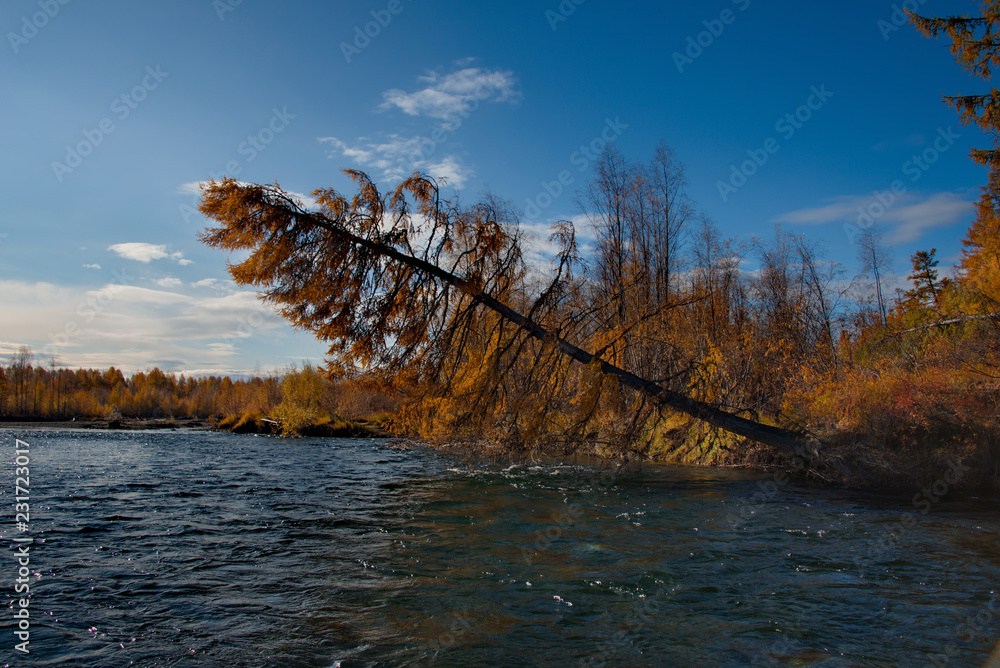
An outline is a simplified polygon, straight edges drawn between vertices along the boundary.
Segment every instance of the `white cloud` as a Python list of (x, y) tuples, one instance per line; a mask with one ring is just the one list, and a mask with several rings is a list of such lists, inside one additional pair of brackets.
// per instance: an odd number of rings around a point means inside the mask
[(498, 69), (490, 70), (472, 67), (466, 67), (457, 71), (446, 74), (434, 71), (418, 78), (418, 83), (425, 84), (424, 88), (411, 92), (394, 89), (384, 92), (382, 109), (398, 108), (408, 115), (429, 117), (449, 121), (457, 116), (467, 116), (469, 112), (485, 101), (503, 102), (516, 100), (520, 97), (516, 87), (517, 82), (512, 72)]
[[(302, 207), (307, 210), (315, 210), (319, 208), (318, 202), (312, 196), (293, 191), (285, 190), (284, 192), (294, 200)], [(196, 181), (182, 184), (177, 189), (179, 194), (188, 194), (196, 196), (200, 198), (204, 187), (208, 185), (212, 181)], [(248, 182), (237, 182), (243, 185), (253, 185)], [(186, 260), (180, 264), (190, 264), (192, 261)]]
[(973, 215), (976, 203), (963, 194), (947, 192), (937, 193), (927, 196), (915, 193), (904, 192), (893, 196), (887, 193), (882, 193), (881, 201), (876, 195), (835, 197), (827, 200), (820, 206), (791, 211), (776, 218), (776, 222), (806, 225), (817, 225), (840, 222), (866, 227), (870, 224), (867, 215), (887, 231), (886, 240), (889, 244), (900, 244), (916, 242), (932, 229), (953, 225)]
[(173, 260), (182, 266), (193, 264), (191, 260), (184, 259), (182, 252), (168, 252), (166, 245), (137, 242), (128, 242), (109, 246), (107, 250), (111, 251), (123, 258), (147, 264), (154, 260), (165, 259)]
[(99, 295), (102, 291), (110, 294), (113, 301), (117, 303), (125, 303), (147, 305), (181, 304), (189, 301), (189, 297), (180, 293), (157, 290), (130, 285), (118, 285), (107, 287), (99, 291), (89, 291), (87, 295)]
[[(354, 146), (333, 137), (318, 138), (321, 143), (328, 143), (333, 147), (331, 152), (338, 152), (343, 156), (363, 167), (380, 170), (386, 178), (397, 180), (404, 178), (414, 168), (406, 166), (427, 162), (421, 145), (424, 138), (419, 137), (407, 138), (392, 133), (383, 142), (374, 142), (364, 137), (359, 138)], [(429, 145), (434, 145), (428, 138)]]
[[(211, 370), (216, 373), (249, 373), (258, 359), (274, 368), (284, 364), (283, 355), (303, 349), (312, 354), (325, 347), (307, 335), (294, 334), (281, 318), (259, 300), (255, 291), (237, 290), (226, 295), (201, 298), (167, 289), (144, 288), (133, 285), (108, 284), (99, 289), (0, 279), (6, 317), (0, 320), (0, 353), (28, 344), (43, 360), (55, 356), (60, 365), (105, 368), (112, 365), (131, 371), (157, 365), (169, 371)], [(289, 348), (290, 337), (306, 342), (307, 348)], [(273, 351), (282, 351), (281, 358)]]
[(161, 287), (168, 288), (175, 288), (180, 286), (184, 283), (180, 279), (173, 277), (165, 277), (154, 281), (155, 284)]
[(351, 143), (335, 137), (320, 137), (318, 141), (329, 144), (331, 157), (342, 157), (390, 182), (400, 181), (416, 172), (422, 172), (460, 189), (473, 174), (472, 169), (462, 164), (458, 157), (443, 152), (441, 147), (461, 126), (464, 120), (484, 102), (513, 102), (520, 98), (516, 80), (511, 72), (497, 69), (491, 70), (466, 66), (472, 61), (467, 59), (456, 63), (461, 69), (445, 74), (435, 70), (417, 79), (422, 88), (412, 92), (395, 89), (384, 92), (381, 110), (398, 109), (408, 115), (436, 119), (438, 123), (424, 135), (407, 136), (391, 133), (379, 138), (360, 137)]
[(154, 260), (165, 258), (169, 256), (164, 245), (157, 245), (145, 243), (131, 242), (109, 246), (107, 249), (126, 259), (137, 261), (143, 263), (148, 263)]
[(182, 194), (199, 196), (201, 195), (203, 186), (210, 182), (206, 181), (194, 181), (181, 184), (178, 188), (178, 193)]
[(824, 224), (832, 222), (846, 220), (852, 217), (857, 217), (857, 209), (868, 205), (874, 199), (870, 197), (841, 196), (824, 200), (829, 203), (822, 206), (791, 211), (776, 218), (774, 222), (800, 224)]
[(947, 227), (973, 215), (975, 210), (975, 203), (953, 193), (939, 193), (922, 202), (902, 207), (897, 211), (890, 211), (888, 215), (892, 221), (897, 223), (886, 240), (892, 244), (910, 243), (919, 240), (927, 232), (938, 227)]
[(457, 187), (464, 185), (472, 174), (471, 168), (464, 166), (453, 156), (445, 156), (440, 161), (429, 164), (421, 168), (425, 173), (438, 180), (444, 180), (450, 185)]
[(84, 264), (83, 267), (89, 269), (95, 269), (99, 270), (102, 268), (100, 264)]
[(447, 179), (448, 184), (455, 187), (462, 187), (473, 174), (472, 169), (461, 164), (454, 155), (442, 155), (436, 159), (430, 159), (437, 147), (431, 139), (424, 137), (404, 137), (393, 134), (379, 143), (361, 137), (356, 145), (350, 145), (334, 137), (319, 138), (320, 142), (328, 143), (332, 146), (331, 157), (338, 153), (365, 169), (377, 171), (383, 179), (392, 182), (401, 181), (417, 171), (427, 174), (437, 179)]

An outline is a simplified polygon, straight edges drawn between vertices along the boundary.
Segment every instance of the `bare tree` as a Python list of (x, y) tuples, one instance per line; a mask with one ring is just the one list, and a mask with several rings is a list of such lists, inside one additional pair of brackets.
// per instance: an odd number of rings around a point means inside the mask
[(629, 221), (629, 203), (633, 193), (635, 172), (634, 167), (628, 164), (616, 147), (610, 145), (605, 148), (596, 164), (594, 177), (588, 186), (587, 199), (590, 208), (591, 222), (597, 237), (594, 267), (594, 278), (599, 300), (614, 304), (614, 326), (621, 326), (629, 320), (627, 304), (626, 287), (631, 281), (628, 270), (628, 261), (632, 238)]
[(891, 269), (891, 256), (884, 244), (881, 232), (873, 225), (864, 229), (858, 240), (858, 259), (862, 268), (861, 275), (870, 278), (877, 309), (881, 324), (885, 325), (887, 321), (888, 308), (884, 295), (884, 282), (886, 275)]
[(821, 333), (821, 337), (829, 351), (830, 359), (835, 366), (839, 363), (834, 329), (839, 308), (845, 294), (849, 292), (851, 285), (841, 284), (843, 270), (839, 264), (831, 261), (823, 262), (815, 245), (810, 245), (804, 239), (800, 238), (795, 241), (796, 250), (802, 267), (803, 278), (808, 294), (810, 316), (817, 321), (816, 326)]
[(648, 167), (650, 175), (653, 218), (649, 235), (653, 246), (651, 269), (653, 276), (655, 303), (666, 303), (670, 298), (674, 285), (674, 276), (680, 266), (684, 234), (696, 218), (696, 211), (686, 192), (687, 182), (683, 166), (676, 158), (671, 148), (662, 140), (656, 149)]
[[(673, 373), (677, 364), (670, 346), (663, 343), (669, 336), (669, 314), (675, 289), (675, 275), (680, 265), (683, 235), (696, 213), (686, 193), (686, 182), (682, 165), (662, 140), (649, 163), (628, 163), (615, 147), (607, 147), (596, 165), (594, 177), (588, 186), (585, 210), (596, 233), (597, 243), (592, 272), (595, 302), (609, 305), (601, 310), (603, 330), (630, 329), (608, 353), (628, 370), (649, 377), (665, 377)], [(631, 324), (641, 320), (639, 327)]]

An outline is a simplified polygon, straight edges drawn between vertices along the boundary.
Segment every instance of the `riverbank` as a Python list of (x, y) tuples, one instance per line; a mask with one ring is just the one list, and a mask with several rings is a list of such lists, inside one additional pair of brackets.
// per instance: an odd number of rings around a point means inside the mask
[(1000, 494), (1000, 435), (990, 431), (960, 434), (929, 430), (920, 434), (900, 435), (894, 442), (885, 442), (864, 434), (844, 433), (816, 439), (795, 455), (744, 439), (733, 438), (723, 433), (699, 433), (697, 440), (689, 435), (680, 443), (664, 444), (642, 455), (634, 453), (626, 459), (597, 447), (567, 450), (522, 450), (466, 440), (443, 441), (427, 444), (416, 437), (398, 438), (396, 442), (404, 447), (424, 446), (471, 461), (516, 462), (588, 458), (608, 466), (632, 468), (646, 464), (738, 470), (768, 475), (780, 487), (795, 479), (840, 489), (918, 492), (930, 491), (930, 496), (939, 497), (947, 493), (970, 494)]
[(901, 430), (889, 438), (877, 433), (837, 432), (817, 438), (812, 443), (793, 454), (748, 441), (717, 447), (703, 446), (712, 453), (706, 458), (678, 457), (678, 451), (658, 453), (652, 460), (662, 463), (725, 467), (768, 472), (777, 480), (801, 478), (836, 487), (874, 490), (936, 490), (936, 497), (948, 492), (1000, 494), (1000, 434), (990, 428), (959, 430), (950, 428)]
[[(280, 435), (280, 429), (276, 421), (267, 419), (242, 420), (182, 418), (120, 418), (122, 419), (28, 420), (22, 419), (0, 420), (0, 429), (60, 430), (75, 429), (132, 431), (155, 430), (171, 430), (184, 429), (245, 434)], [(364, 421), (351, 421), (336, 420), (303, 427), (300, 436), (339, 438), (391, 438), (390, 434), (375, 423)]]
[(211, 430), (215, 428), (215, 421), (203, 419), (178, 419), (168, 418), (132, 419), (124, 418), (117, 420), (98, 419), (52, 420), (39, 419), (35, 420), (16, 419), (10, 420), (0, 420), (0, 428), (11, 429), (31, 429), (54, 430), (76, 429), (119, 430), (133, 431), (146, 430), (161, 430), (180, 429)]
[[(1000, 447), (996, 433), (956, 438), (956, 434), (928, 433), (876, 447), (871, 439), (858, 434), (839, 436), (817, 444), (815, 449), (795, 456), (755, 443), (726, 438), (702, 433), (697, 444), (687, 441), (685, 447), (659, 448), (645, 459), (626, 462), (635, 465), (644, 462), (705, 468), (741, 469), (769, 474), (780, 484), (791, 479), (808, 480), (828, 486), (858, 489), (908, 489), (966, 493), (1000, 493)], [(267, 418), (245, 417), (241, 419), (152, 418), (146, 419), (0, 420), (0, 429), (62, 430), (73, 429), (134, 431), (179, 430), (213, 431), (238, 434), (281, 435), (278, 422)], [(427, 447), (471, 459), (515, 461), (547, 455), (541, 452), (518, 452), (467, 442), (426, 443), (414, 437), (400, 438), (375, 421), (335, 419), (303, 427), (300, 436), (323, 438), (390, 438), (409, 447)], [(579, 451), (575, 454), (619, 466), (624, 462), (599, 451)]]
[[(336, 418), (325, 418), (300, 426), (294, 435), (309, 437), (363, 438), (389, 438), (393, 437), (378, 422), (366, 420), (348, 420)], [(264, 417), (258, 414), (247, 414), (241, 417), (233, 416), (224, 417), (216, 423), (215, 429), (240, 434), (287, 435), (283, 433), (280, 423), (276, 420)]]

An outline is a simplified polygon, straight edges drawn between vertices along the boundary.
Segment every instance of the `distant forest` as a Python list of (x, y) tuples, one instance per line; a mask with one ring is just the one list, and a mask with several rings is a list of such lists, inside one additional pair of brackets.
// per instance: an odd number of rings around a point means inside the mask
[(128, 375), (113, 367), (105, 370), (56, 368), (54, 364), (37, 363), (31, 350), (23, 345), (10, 359), (6, 366), (0, 364), (0, 420), (6, 421), (139, 418), (178, 419), (190, 418), (216, 420), (224, 427), (255, 428), (261, 418), (273, 418), (285, 433), (294, 433), (306, 426), (324, 423), (339, 418), (382, 421), (395, 404), (357, 380), (329, 381), (312, 366), (293, 367), (280, 374), (247, 378), (220, 376), (197, 377), (164, 373), (158, 367)]

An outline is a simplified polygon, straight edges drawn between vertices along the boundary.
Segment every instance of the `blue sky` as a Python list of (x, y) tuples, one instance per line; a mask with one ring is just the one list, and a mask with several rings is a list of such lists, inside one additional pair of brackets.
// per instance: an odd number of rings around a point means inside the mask
[[(662, 137), (686, 166), (690, 194), (727, 236), (770, 236), (776, 224), (823, 244), (829, 256), (857, 272), (848, 225), (881, 196), (885, 209), (871, 208), (893, 249), (896, 271), (905, 277), (913, 251), (936, 247), (943, 266), (955, 260), (986, 172), (968, 159), (969, 147), (986, 145), (980, 131), (959, 124), (941, 96), (985, 89), (955, 64), (944, 41), (929, 41), (898, 21), (898, 4), (868, 0), (830, 4), (752, 0), (621, 4), (590, 0), (478, 3), (437, 0), (383, 0), (349, 3), (182, 0), (163, 2), (7, 0), (2, 7), (0, 165), (0, 359), (23, 343), (69, 367), (162, 368), (185, 373), (245, 373), (321, 357), (326, 347), (306, 333), (294, 331), (228, 278), (224, 253), (201, 246), (195, 235), (207, 222), (193, 210), (198, 183), (224, 173), (306, 194), (318, 187), (350, 188), (342, 168), (363, 168), (387, 188), (417, 168), (442, 177), (468, 201), (489, 190), (515, 202), (535, 226), (582, 215), (576, 194), (589, 178), (589, 150), (609, 139), (631, 160), (647, 160)], [(977, 12), (976, 2), (924, 0), (919, 11), (929, 16)]]

